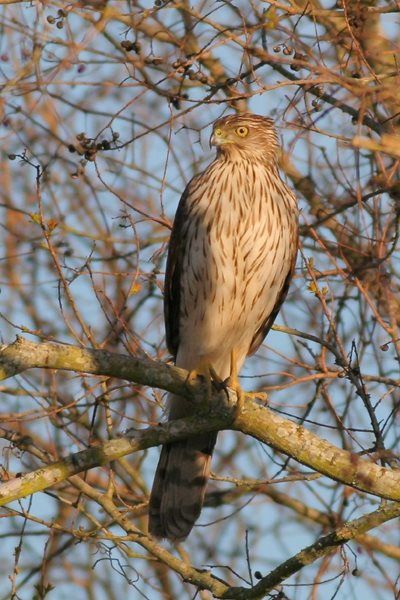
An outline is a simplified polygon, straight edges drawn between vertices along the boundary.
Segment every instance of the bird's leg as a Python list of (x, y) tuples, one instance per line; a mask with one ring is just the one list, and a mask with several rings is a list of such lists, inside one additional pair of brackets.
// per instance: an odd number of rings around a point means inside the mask
[(225, 383), (216, 372), (212, 365), (209, 365), (208, 368), (210, 376), (210, 378), (212, 382), (215, 386), (217, 390), (219, 390), (223, 388), (225, 384)]
[(237, 358), (235, 348), (231, 353), (231, 369), (229, 378), (225, 381), (225, 385), (233, 389), (237, 396), (237, 411), (239, 412), (243, 409), (246, 396), (256, 399), (260, 399), (266, 402), (268, 395), (264, 392), (244, 392), (240, 384), (238, 375), (237, 366)]
[[(218, 391), (223, 389), (227, 390), (226, 382), (220, 377), (211, 364), (209, 364), (207, 368), (209, 376), (208, 378), (209, 386), (208, 393), (209, 391), (208, 400), (211, 403), (212, 395), (212, 385)], [(229, 398), (229, 393), (228, 396)]]
[(228, 383), (229, 387), (233, 389), (237, 396), (237, 405), (236, 409), (239, 414), (242, 411), (244, 403), (245, 395), (241, 386), (239, 382), (237, 367), (237, 354), (235, 348), (231, 352), (231, 358), (230, 375), (228, 379)]
[(197, 369), (193, 369), (189, 370), (186, 380), (187, 384), (194, 382), (200, 377), (206, 384), (206, 398), (208, 403), (211, 404), (212, 399), (213, 386), (218, 391), (225, 390), (229, 401), (229, 392), (228, 387), (232, 387), (230, 384), (230, 378), (223, 380), (215, 370), (211, 363), (203, 363), (198, 365)]

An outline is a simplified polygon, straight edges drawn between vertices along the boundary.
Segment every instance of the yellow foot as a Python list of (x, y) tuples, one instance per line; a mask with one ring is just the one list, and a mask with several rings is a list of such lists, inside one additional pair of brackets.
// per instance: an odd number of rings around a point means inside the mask
[(231, 362), (230, 375), (228, 379), (228, 386), (235, 391), (237, 398), (236, 412), (238, 413), (242, 412), (244, 406), (245, 396), (239, 381), (237, 366), (237, 354), (235, 350), (232, 350), (231, 355)]
[(263, 400), (265, 403), (267, 400), (267, 394), (260, 392), (244, 392), (240, 384), (238, 375), (237, 364), (238, 359), (236, 350), (232, 350), (231, 355), (231, 362), (230, 375), (228, 379), (226, 380), (225, 385), (229, 387), (235, 391), (237, 398), (237, 405), (236, 410), (238, 414), (243, 411), (246, 396), (256, 399), (257, 398)]
[(211, 402), (212, 394), (212, 386), (218, 391), (225, 390), (228, 394), (226, 384), (224, 380), (220, 377), (212, 366), (213, 365), (208, 365), (207, 369), (209, 376), (207, 380), (208, 386), (207, 393), (208, 391), (207, 399)]
[(230, 388), (236, 393), (237, 401), (236, 408), (236, 412), (239, 413), (243, 410), (245, 399), (246, 394), (243, 390), (237, 378), (231, 376), (226, 379), (224, 383), (226, 388)]
[(189, 386), (196, 383), (199, 380), (203, 381), (206, 385), (206, 398), (208, 402), (211, 402), (213, 392), (212, 388), (214, 387), (217, 391), (221, 391), (223, 389), (227, 389), (226, 383), (222, 380), (211, 365), (205, 365), (207, 366), (202, 366), (200, 370), (190, 370), (186, 378), (185, 383)]
[(189, 370), (185, 382), (185, 384), (189, 385), (194, 384), (199, 376), (202, 376), (195, 370)]

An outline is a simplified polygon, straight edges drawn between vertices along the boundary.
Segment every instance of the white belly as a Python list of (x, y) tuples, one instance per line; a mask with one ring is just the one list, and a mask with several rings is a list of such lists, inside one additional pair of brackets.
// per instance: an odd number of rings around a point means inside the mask
[[(201, 363), (212, 363), (217, 372), (229, 369), (231, 352), (235, 350), (239, 355), (240, 368), (255, 334), (272, 311), (291, 267), (294, 240), (290, 240), (297, 217), (295, 211), (288, 211), (280, 195), (274, 192), (268, 196), (262, 194), (260, 179), (257, 178), (252, 188), (248, 185), (227, 198), (219, 189), (213, 198), (221, 204), (220, 216), (211, 221), (210, 214), (215, 215), (216, 207), (210, 207), (209, 202), (196, 208), (197, 226), (196, 235), (187, 247), (182, 267), (181, 296), (180, 340), (177, 365), (195, 369)], [(220, 372), (220, 377), (226, 377), (230, 373)], [(275, 205), (280, 202), (280, 211)]]

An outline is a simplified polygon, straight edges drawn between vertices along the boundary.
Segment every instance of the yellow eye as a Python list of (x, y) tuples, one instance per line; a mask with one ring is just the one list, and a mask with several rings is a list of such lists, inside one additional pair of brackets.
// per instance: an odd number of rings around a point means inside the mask
[(241, 137), (245, 137), (247, 136), (249, 131), (248, 127), (242, 126), (240, 126), (236, 128), (236, 134)]
[(222, 129), (218, 128), (216, 130), (215, 128), (214, 134), (217, 136), (221, 136), (222, 134)]

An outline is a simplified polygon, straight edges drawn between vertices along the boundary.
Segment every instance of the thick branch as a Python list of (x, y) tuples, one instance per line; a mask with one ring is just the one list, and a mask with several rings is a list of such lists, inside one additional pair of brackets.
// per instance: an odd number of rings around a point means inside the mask
[(202, 589), (210, 590), (214, 597), (226, 600), (260, 600), (289, 577), (297, 572), (307, 565), (330, 553), (338, 547), (374, 528), (400, 515), (400, 505), (396, 503), (387, 504), (375, 511), (338, 527), (329, 534), (320, 538), (313, 544), (299, 552), (261, 579), (257, 585), (251, 588), (237, 587), (230, 587), (223, 581), (213, 576), (210, 571), (203, 569), (199, 570), (173, 555), (167, 550), (134, 527), (127, 513), (121, 513), (110, 497), (96, 490), (80, 479), (74, 478), (73, 484), (90, 498), (98, 502), (109, 515), (130, 535), (130, 539), (140, 545), (179, 574), (185, 580)]
[(48, 342), (37, 344), (18, 336), (13, 344), (3, 347), (0, 353), (0, 381), (32, 368), (38, 368), (64, 370), (112, 377), (163, 389), (187, 397), (193, 397), (193, 393), (199, 389), (199, 385), (193, 385), (187, 378), (187, 371), (164, 363), (95, 349), (83, 349), (72, 345)]
[(128, 436), (108, 441), (71, 455), (61, 460), (17, 478), (12, 479), (0, 485), (0, 507), (15, 500), (51, 487), (78, 473), (103, 465), (128, 454), (166, 443), (189, 437), (198, 433), (220, 430), (229, 427), (230, 415), (231, 411), (219, 408), (219, 410), (210, 412), (204, 416), (197, 414), (191, 418), (172, 421), (162, 425), (135, 432)]
[[(374, 512), (340, 526), (328, 535), (321, 538), (286, 561), (262, 579), (257, 585), (250, 589), (242, 587), (229, 587), (222, 581), (217, 579), (208, 570), (198, 570), (173, 555), (164, 548), (135, 528), (130, 521), (128, 514), (121, 513), (109, 496), (94, 490), (86, 483), (80, 479), (73, 478), (73, 483), (90, 497), (98, 501), (103, 507), (131, 536), (132, 541), (135, 541), (182, 576), (183, 579), (202, 589), (209, 589), (215, 598), (243, 600), (255, 600), (263, 598), (270, 591), (307, 565), (330, 553), (338, 547), (374, 528), (400, 515), (400, 505), (396, 503), (390, 503)], [(162, 433), (160, 433), (161, 441), (165, 441)]]
[[(214, 392), (213, 402), (205, 415), (203, 406), (202, 412), (191, 418), (137, 432), (133, 437), (114, 440), (78, 453), (64, 460), (9, 482), (0, 487), (4, 503), (58, 483), (71, 475), (105, 463), (132, 452), (199, 433), (224, 429), (237, 430), (256, 438), (320, 473), (345, 484), (380, 497), (400, 501), (400, 471), (386, 469), (352, 453), (338, 448), (304, 428), (258, 404), (248, 396), (244, 404), (244, 409), (233, 416), (227, 408), (225, 392)], [(161, 363), (97, 350), (85, 350), (72, 346), (51, 343), (37, 344), (19, 338), (14, 344), (4, 348), (0, 354), (0, 377), (5, 378), (32, 367), (37, 367), (68, 370), (116, 377), (172, 391), (194, 401), (194, 409), (200, 399), (204, 398), (204, 385), (199, 381), (187, 381), (187, 374), (184, 370)]]

